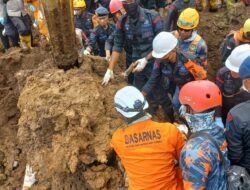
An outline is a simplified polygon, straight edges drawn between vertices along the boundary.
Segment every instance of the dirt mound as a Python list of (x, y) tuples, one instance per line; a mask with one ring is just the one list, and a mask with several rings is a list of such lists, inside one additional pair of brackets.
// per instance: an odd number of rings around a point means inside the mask
[[(51, 54), (39, 48), (35, 48), (29, 53), (24, 53), (19, 49), (12, 49), (8, 53), (3, 55), (0, 60), (0, 101), (1, 105), (0, 124), (0, 189), (7, 189), (20, 188), (23, 181), (25, 164), (30, 163), (37, 172), (37, 179), (40, 181), (34, 187), (34, 189), (115, 189), (122, 184), (122, 180), (121, 172), (114, 167), (110, 167), (106, 165), (109, 148), (109, 141), (111, 132), (118, 126), (122, 124), (122, 121), (116, 113), (113, 107), (113, 96), (116, 90), (125, 84), (121, 78), (117, 76), (112, 85), (104, 89), (100, 84), (103, 76), (106, 70), (107, 64), (103, 58), (85, 58), (82, 67), (65, 72), (56, 68), (52, 64)], [(116, 73), (120, 73), (121, 71), (118, 66)], [(16, 107), (18, 102), (19, 109)]]
[(101, 78), (99, 75), (103, 76), (107, 66), (102, 60), (94, 61), (96, 60), (85, 58), (83, 65), (80, 69), (73, 69), (66, 72), (54, 68), (50, 69), (36, 71), (26, 79), (26, 83), (20, 95), (18, 104), (21, 114), (18, 124), (19, 128), (17, 134), (20, 146), (22, 150), (27, 156), (27, 162), (31, 164), (37, 172), (37, 177), (40, 181), (33, 189), (62, 189), (66, 187), (71, 187), (68, 189), (117, 189), (121, 184), (121, 173), (117, 169), (106, 166), (108, 153), (110, 148), (109, 143), (111, 132), (118, 126), (122, 124), (122, 120), (118, 116), (113, 107), (113, 97), (116, 90), (120, 87), (126, 85), (118, 79), (111, 85), (104, 89), (100, 84)]

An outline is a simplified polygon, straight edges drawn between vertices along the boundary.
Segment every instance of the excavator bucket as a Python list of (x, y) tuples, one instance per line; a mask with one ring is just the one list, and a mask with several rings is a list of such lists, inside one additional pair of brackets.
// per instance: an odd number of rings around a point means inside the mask
[(41, 0), (42, 4), (49, 34), (50, 38), (50, 42), (52, 46), (53, 54), (54, 61), (58, 68), (64, 69), (66, 70), (72, 68), (77, 62), (78, 55), (77, 51), (76, 42), (74, 22), (73, 15), (73, 0)]

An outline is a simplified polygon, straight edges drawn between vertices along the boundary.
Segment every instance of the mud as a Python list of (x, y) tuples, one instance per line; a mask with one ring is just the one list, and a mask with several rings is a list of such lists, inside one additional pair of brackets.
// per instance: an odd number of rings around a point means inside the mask
[(220, 46), (223, 41), (223, 40), (230, 31), (234, 30), (238, 30), (242, 27), (244, 23), (247, 18), (250, 18), (250, 7), (242, 7), (241, 4), (237, 4), (235, 8), (231, 9), (230, 10), (229, 12), (223, 9), (218, 12), (214, 13), (208, 13), (210, 12), (202, 13), (201, 14), (200, 24), (198, 30), (198, 31), (204, 39), (206, 41), (208, 48), (208, 75), (209, 79), (213, 81), (215, 78), (216, 73), (219, 68), (222, 67), (220, 60)]
[[(50, 47), (46, 46), (35, 48), (28, 53), (24, 53), (19, 49), (12, 49), (0, 56), (0, 140), (0, 190), (7, 190), (20, 189), (23, 181), (25, 166), (28, 162), (37, 173), (38, 182), (31, 188), (40, 190), (55, 189), (117, 189), (124, 183), (121, 171), (115, 162), (114, 166), (107, 165), (110, 149), (109, 140), (113, 131), (119, 126), (125, 124), (113, 108), (113, 96), (116, 90), (126, 85), (125, 80), (119, 76), (122, 70), (119, 66), (115, 69), (116, 76), (112, 83), (105, 88), (100, 85), (108, 63), (101, 57), (85, 57), (80, 68), (75, 68), (68, 71), (59, 70), (53, 63), (53, 56), (50, 52)], [(250, 16), (249, 8), (232, 21), (224, 11), (217, 13), (202, 13), (199, 31), (207, 42), (209, 50), (209, 77), (213, 79), (217, 70), (220, 66), (219, 55), (219, 47), (225, 36), (231, 29), (239, 29), (246, 18)]]

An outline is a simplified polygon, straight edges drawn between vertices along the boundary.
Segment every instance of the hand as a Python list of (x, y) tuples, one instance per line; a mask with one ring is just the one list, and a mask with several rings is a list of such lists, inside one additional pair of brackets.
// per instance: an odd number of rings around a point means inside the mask
[(103, 79), (102, 84), (103, 85), (107, 85), (110, 80), (110, 79), (114, 78), (113, 71), (114, 70), (108, 69), (107, 70)]
[(148, 62), (146, 58), (145, 57), (141, 59), (140, 59), (135, 62), (136, 65), (137, 63), (137, 65), (133, 71), (133, 73), (136, 72), (140, 72), (144, 69)]
[(6, 22), (6, 18), (4, 17), (0, 17), (0, 22), (3, 26)]
[(145, 98), (147, 95), (148, 94), (144, 91), (141, 91), (142, 94)]
[(33, 24), (34, 27), (37, 28), (38, 28), (39, 25), (37, 20), (35, 20)]
[(109, 56), (108, 54), (105, 58), (106, 61), (109, 62), (110, 62), (111, 58), (110, 54)]
[(85, 49), (87, 50), (84, 50), (84, 55), (89, 56), (87, 55), (91, 55), (90, 54), (89, 50)]
[(186, 135), (188, 134), (188, 127), (184, 124), (174, 123), (174, 124), (180, 132)]
[(31, 188), (31, 187), (36, 181), (36, 180), (35, 176), (36, 172), (33, 172), (31, 166), (27, 164), (26, 167), (24, 180), (23, 187), (26, 187)]
[(29, 9), (33, 12), (34, 12), (36, 11), (36, 7), (31, 3), (27, 4), (29, 5)]
[(5, 28), (2, 32), (2, 35), (5, 36), (6, 36), (6, 32)]

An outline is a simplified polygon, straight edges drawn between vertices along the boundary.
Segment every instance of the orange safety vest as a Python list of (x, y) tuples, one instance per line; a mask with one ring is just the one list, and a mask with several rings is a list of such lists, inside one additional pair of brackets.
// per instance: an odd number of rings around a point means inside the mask
[(35, 19), (36, 21), (37, 19), (39, 30), (39, 32), (44, 35), (48, 40), (49, 38), (49, 36), (45, 21), (45, 19), (40, 6), (41, 6), (40, 4), (40, 0), (24, 0), (25, 3), (32, 3), (35, 7), (36, 9), (34, 13), (33, 12)]
[[(186, 69), (193, 75), (195, 80), (203, 80), (207, 78), (207, 71), (201, 66), (197, 64), (191, 60), (189, 60), (185, 65)], [(196, 53), (198, 44), (201, 39), (202, 39), (200, 35), (197, 34), (194, 40), (190, 43), (189, 48), (189, 52), (195, 55)], [(174, 31), (174, 34), (177, 39), (179, 38), (179, 35), (178, 31)], [(208, 65), (207, 60), (203, 62), (204, 65)]]
[[(244, 39), (244, 33), (243, 29), (240, 29), (240, 31), (231, 31), (231, 35), (233, 32), (234, 37), (233, 35), (235, 43), (235, 47), (239, 46), (241, 43), (250, 43), (250, 40), (246, 39)], [(230, 33), (229, 34), (230, 36)]]
[(119, 129), (114, 133), (111, 141), (111, 145), (121, 159), (123, 165), (127, 173), (129, 181), (129, 190), (183, 190), (183, 185), (180, 167), (175, 166), (175, 161), (179, 161), (181, 150), (185, 142), (182, 135), (174, 125), (169, 123), (158, 123), (151, 120), (146, 120), (131, 125), (125, 128)]

